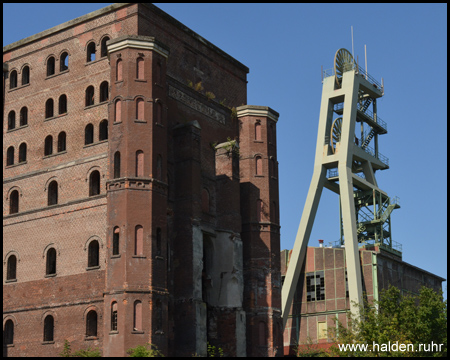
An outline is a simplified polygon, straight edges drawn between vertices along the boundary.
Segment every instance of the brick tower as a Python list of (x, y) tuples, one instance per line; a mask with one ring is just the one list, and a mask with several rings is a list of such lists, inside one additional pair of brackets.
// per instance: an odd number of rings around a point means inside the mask
[(281, 300), (280, 291), (281, 287), (280, 266), (280, 259), (276, 254), (280, 246), (278, 174), (276, 147), (276, 125), (279, 114), (268, 107), (247, 105), (239, 107), (237, 112), (241, 127), (240, 134), (241, 145), (240, 149), (241, 159), (241, 194), (242, 236), (243, 242), (245, 287), (244, 292), (244, 306), (247, 316), (247, 356), (270, 356), (281, 355), (282, 349), (282, 342), (280, 336), (282, 332), (281, 311), (280, 313)]
[[(105, 319), (105, 334), (123, 332), (125, 336), (116, 337), (110, 336), (105, 347), (105, 356), (124, 352), (128, 348), (149, 342), (158, 346), (163, 352), (167, 353), (167, 341), (166, 332), (168, 299), (166, 265), (167, 213), (167, 135), (165, 73), (168, 49), (153, 38), (142, 36), (123, 36), (108, 42), (108, 53), (111, 71), (111, 103), (109, 109), (109, 118), (113, 120), (109, 129), (109, 161), (111, 165), (107, 184), (108, 218), (107, 234), (109, 255), (107, 259), (104, 309)], [(109, 322), (107, 317), (117, 317)]]

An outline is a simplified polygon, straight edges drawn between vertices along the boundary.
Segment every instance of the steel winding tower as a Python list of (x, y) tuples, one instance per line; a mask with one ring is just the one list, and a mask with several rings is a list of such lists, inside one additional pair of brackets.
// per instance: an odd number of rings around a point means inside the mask
[[(340, 201), (341, 235), (338, 246), (345, 246), (347, 265), (349, 296), (350, 303), (362, 304), (362, 287), (359, 248), (359, 244), (369, 244), (380, 247), (401, 256), (401, 249), (394, 245), (391, 236), (390, 215), (393, 209), (399, 208), (398, 199), (390, 199), (386, 193), (379, 188), (375, 176), (375, 171), (389, 168), (388, 159), (378, 152), (378, 136), (387, 133), (387, 124), (377, 116), (376, 100), (384, 95), (384, 87), (358, 66), (350, 52), (345, 49), (339, 49), (336, 53), (334, 61), (334, 69), (324, 73), (322, 97), (313, 176), (311, 182), (282, 291), (282, 306), (283, 326), (286, 325), (294, 294), (306, 254), (307, 246), (322, 192), (323, 186), (339, 195)], [(359, 313), (356, 306), (351, 309), (354, 314)], [(373, 141), (373, 148), (368, 145)]]

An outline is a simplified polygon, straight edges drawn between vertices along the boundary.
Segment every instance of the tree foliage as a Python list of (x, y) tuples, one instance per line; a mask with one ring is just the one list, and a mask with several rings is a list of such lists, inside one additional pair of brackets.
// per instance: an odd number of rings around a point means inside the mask
[[(330, 349), (331, 355), (348, 356), (432, 356), (440, 357), (447, 355), (447, 300), (443, 301), (442, 290), (439, 294), (427, 287), (422, 287), (418, 296), (402, 295), (400, 290), (395, 287), (390, 287), (389, 289), (381, 292), (379, 301), (371, 303), (366, 302), (364, 307), (360, 307), (361, 321), (349, 315), (349, 327), (345, 327), (337, 320), (336, 329), (331, 331), (331, 336), (335, 343)], [(349, 351), (343, 351), (339, 348), (339, 344), (367, 344), (367, 350)], [(399, 350), (399, 344), (405, 344), (403, 352)], [(393, 344), (397, 344), (398, 351), (393, 351), (397, 348)], [(434, 348), (432, 344), (438, 344)]]

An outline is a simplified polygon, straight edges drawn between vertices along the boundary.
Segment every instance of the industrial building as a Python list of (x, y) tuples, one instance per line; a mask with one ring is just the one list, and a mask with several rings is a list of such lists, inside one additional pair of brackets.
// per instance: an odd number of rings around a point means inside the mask
[(225, 356), (282, 356), (280, 244), (277, 143), (276, 130), (279, 114), (268, 106), (247, 105), (247, 67), (155, 6), (147, 3), (117, 3), (3, 47), (3, 308), (4, 356), (57, 356), (62, 352), (65, 340), (69, 341), (73, 350), (99, 348), (104, 356), (125, 356), (127, 349), (148, 343), (154, 344), (167, 356), (206, 355), (208, 343), (222, 348)]

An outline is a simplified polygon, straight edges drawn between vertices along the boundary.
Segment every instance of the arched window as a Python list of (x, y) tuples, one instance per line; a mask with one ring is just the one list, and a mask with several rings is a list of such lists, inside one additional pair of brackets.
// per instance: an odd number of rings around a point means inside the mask
[(113, 255), (119, 255), (119, 245), (120, 231), (119, 227), (115, 226), (113, 230), (113, 244), (112, 249), (113, 247), (112, 254)]
[(26, 161), (27, 157), (27, 147), (26, 143), (21, 143), (19, 147), (19, 163), (24, 162)]
[(15, 280), (16, 278), (16, 273), (17, 259), (15, 255), (10, 255), (7, 262), (7, 280)]
[(87, 315), (86, 318), (86, 336), (88, 337), (92, 337), (90, 336), (96, 337), (97, 335), (97, 321), (98, 315), (97, 317), (97, 312), (93, 310), (90, 310)]
[(60, 152), (66, 151), (66, 133), (64, 132), (60, 132), (58, 136), (58, 144), (57, 151)]
[(22, 71), (22, 85), (24, 85), (29, 84), (30, 80), (30, 70), (29, 66), (25, 66)]
[(50, 57), (47, 61), (47, 76), (50, 76), (55, 74), (55, 59), (54, 57)]
[(89, 179), (89, 196), (93, 196), (101, 194), (100, 193), (100, 175), (99, 171), (96, 170), (91, 172)]
[(8, 115), (8, 130), (14, 129), (16, 126), (16, 124), (15, 119), (16, 121), (15, 111), (10, 111)]
[(108, 100), (109, 98), (109, 85), (107, 81), (105, 81), (101, 83), (100, 88), (100, 102), (103, 102)]
[(54, 341), (54, 320), (53, 316), (49, 315), (45, 317), (44, 324), (44, 341)]
[(20, 113), (20, 126), (24, 126), (27, 125), (28, 119), (28, 111), (27, 107), (22, 107)]
[(115, 103), (115, 122), (121, 122), (121, 101), (119, 98)]
[(99, 141), (107, 140), (108, 138), (108, 120), (105, 119), (101, 121), (99, 125)]
[(68, 70), (69, 60), (69, 56), (67, 52), (64, 52), (60, 57), (60, 72), (67, 70)]
[(257, 219), (258, 222), (261, 222), (262, 220), (263, 212), (262, 214), (263, 207), (263, 203), (261, 199), (258, 199), (256, 203)]
[(261, 156), (256, 156), (255, 161), (256, 159), (256, 175), (261, 175), (263, 174), (262, 165), (262, 160)]
[(122, 81), (123, 79), (122, 70), (123, 66), (122, 61), (121, 59), (118, 59), (116, 63), (116, 81)]
[(203, 187), (201, 196), (202, 204), (202, 211), (205, 213), (209, 213), (210, 211), (210, 199), (208, 190), (205, 187), (204, 189)]
[(12, 320), (10, 319), (9, 319), (5, 322), (4, 329), (4, 345), (12, 345), (14, 342), (14, 324)]
[(95, 44), (96, 43), (92, 42), (87, 46), (87, 62), (95, 61), (96, 59), (96, 49)]
[(11, 146), (7, 149), (7, 157), (6, 166), (9, 166), (14, 164), (14, 148), (15, 147)]
[(99, 266), (99, 245), (98, 241), (94, 240), (89, 243), (88, 252), (88, 267), (94, 267)]
[(18, 80), (17, 72), (16, 70), (12, 70), (10, 74), (10, 89), (13, 89), (17, 87), (17, 78)]
[(120, 178), (120, 153), (118, 150), (114, 155), (114, 178)]
[(143, 255), (143, 228), (141, 225), (137, 225), (135, 228), (135, 251), (134, 255)]
[(46, 275), (49, 275), (56, 274), (56, 251), (54, 248), (50, 248), (47, 252), (46, 267)]
[(45, 108), (45, 119), (50, 118), (54, 116), (54, 104), (53, 99), (49, 99), (46, 101)]
[(136, 78), (140, 80), (144, 80), (144, 60), (142, 57), (138, 57), (136, 63)]
[(113, 302), (111, 305), (111, 331), (117, 331), (117, 321), (118, 315), (117, 317), (118, 309), (117, 302)]
[(59, 110), (59, 114), (63, 114), (67, 113), (67, 96), (64, 94), (59, 97), (59, 104), (58, 108)]
[(256, 123), (255, 126), (255, 140), (257, 141), (261, 141), (261, 125), (260, 123)]
[(108, 37), (104, 37), (101, 42), (101, 57), (106, 57), (107, 55), (107, 47), (106, 42), (111, 39)]
[(48, 187), (48, 206), (58, 204), (58, 187), (57, 180), (56, 182), (55, 180), (51, 182)]
[(44, 152), (44, 156), (51, 155), (53, 152), (53, 140), (51, 135), (48, 135), (45, 139)]
[(134, 303), (134, 307), (133, 326), (133, 330), (136, 331), (141, 331), (142, 329), (142, 302), (138, 300), (137, 299)]
[(160, 155), (158, 155), (157, 159), (157, 163), (156, 176), (157, 180), (163, 181), (162, 180), (162, 156)]
[(13, 190), (10, 195), (10, 209), (9, 213), (12, 214), (18, 213), (19, 211), (19, 194), (18, 190)]
[(93, 86), (89, 86), (86, 90), (85, 95), (86, 93), (85, 100), (85, 104), (86, 108), (88, 106), (94, 105), (94, 88)]
[(158, 227), (156, 230), (156, 254), (157, 256), (161, 256), (161, 249), (162, 233), (161, 228)]
[(138, 98), (136, 101), (136, 119), (140, 120), (144, 120), (144, 101), (142, 98)]
[(85, 128), (85, 145), (91, 144), (93, 143), (94, 135), (94, 128), (92, 124), (88, 124)]
[(143, 177), (144, 175), (144, 154), (142, 150), (138, 150), (137, 152), (136, 150), (136, 177)]

